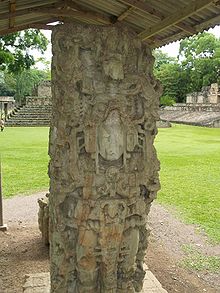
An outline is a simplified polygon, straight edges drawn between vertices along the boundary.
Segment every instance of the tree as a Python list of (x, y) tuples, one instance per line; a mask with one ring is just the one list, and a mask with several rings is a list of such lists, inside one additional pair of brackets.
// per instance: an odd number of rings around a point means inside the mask
[(35, 62), (33, 55), (30, 53), (30, 49), (35, 49), (39, 50), (43, 53), (46, 50), (48, 42), (47, 38), (38, 30), (34, 29), (31, 29), (20, 32), (13, 33), (2, 37), (0, 37), (0, 70), (7, 70), (8, 72), (12, 72), (16, 73), (20, 72), (24, 69), (29, 69)]
[(163, 95), (174, 99), (178, 102), (184, 102), (187, 93), (200, 91), (203, 86), (208, 86), (212, 83), (220, 82), (220, 39), (217, 38), (212, 34), (204, 32), (185, 39), (180, 43), (179, 58), (177, 59), (170, 57), (159, 50), (154, 51), (155, 61), (154, 74), (162, 83), (164, 91)]
[(37, 69), (37, 66), (39, 69), (39, 64), (41, 69), (42, 67), (43, 64), (43, 68), (42, 71), (45, 73), (46, 77), (47, 80), (51, 80), (51, 60), (49, 61), (45, 59), (47, 58), (41, 57), (36, 60), (36, 64), (35, 68)]
[(162, 50), (158, 49), (157, 49), (153, 51), (153, 55), (155, 59), (154, 68), (155, 71), (160, 70), (160, 67), (165, 64), (176, 63), (177, 61), (178, 60), (174, 57), (170, 57), (167, 53), (163, 53)]
[(1, 37), (0, 38), (0, 95), (15, 95), (15, 98), (21, 102), (25, 96), (32, 95), (32, 91), (38, 85), (40, 81), (44, 79), (48, 79), (49, 75), (50, 75), (48, 66), (47, 72), (33, 68), (33, 65), (38, 61), (34, 59), (32, 51), (33, 49), (37, 49), (42, 53), (46, 50), (48, 43), (47, 38), (38, 30), (34, 29), (31, 29), (20, 32), (14, 33)]
[(9, 74), (5, 72), (1, 71), (0, 72), (0, 96), (14, 96), (16, 91), (15, 89), (16, 87), (16, 82), (12, 74)]
[(188, 92), (200, 91), (203, 86), (207, 86), (211, 84), (219, 81), (220, 65), (220, 39), (217, 38), (212, 34), (204, 32), (185, 39), (180, 43), (180, 48), (179, 53), (182, 60), (182, 66), (184, 71), (187, 72), (189, 77)]
[[(163, 95), (162, 97), (170, 97), (173, 103), (173, 99), (177, 102), (183, 102), (185, 98), (186, 94), (187, 81), (186, 80), (187, 77), (182, 70), (181, 64), (179, 63), (177, 58), (171, 57), (170, 57), (166, 54), (165, 54), (160, 50), (156, 50), (154, 51), (155, 61), (154, 73), (156, 77), (157, 78), (158, 78), (162, 84), (163, 88)], [(163, 104), (162, 100), (165, 98), (161, 98), (161, 103)]]
[(0, 96), (14, 96), (17, 102), (21, 103), (23, 102), (26, 96), (30, 96), (34, 94), (34, 91), (42, 80), (46, 80), (51, 78), (50, 77), (49, 72), (46, 70), (40, 70), (36, 68), (32, 68), (30, 69), (26, 69), (22, 71), (15, 74), (0, 71)]
[(22, 103), (25, 97), (33, 95), (33, 91), (36, 90), (38, 85), (39, 85), (40, 81), (48, 79), (48, 73), (47, 71), (39, 70), (35, 68), (31, 69), (28, 69), (18, 73), (15, 75), (16, 87), (15, 99), (21, 103)]

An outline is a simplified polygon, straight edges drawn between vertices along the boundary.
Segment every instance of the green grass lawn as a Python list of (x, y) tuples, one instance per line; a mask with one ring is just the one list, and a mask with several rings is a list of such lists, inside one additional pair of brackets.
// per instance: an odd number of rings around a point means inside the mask
[[(213, 129), (178, 125), (174, 125), (172, 128), (160, 129), (155, 143), (161, 163), (161, 169), (160, 176), (162, 188), (158, 195), (157, 201), (172, 208), (172, 210), (177, 211), (187, 222), (197, 224), (209, 235), (211, 239), (220, 242), (220, 129)], [(0, 145), (2, 161), (3, 177), (3, 191), (5, 198), (17, 194), (27, 194), (36, 191), (47, 189), (48, 185), (47, 167), (49, 159), (47, 153), (49, 128), (37, 127), (35, 128), (6, 128), (5, 131), (0, 133)]]
[(6, 127), (4, 131), (0, 133), (0, 150), (2, 165), (3, 197), (7, 197), (18, 194), (26, 194), (35, 191), (45, 190), (48, 189), (49, 179), (48, 180), (47, 170), (49, 158), (48, 153), (48, 139), (49, 127), (18, 127), (16, 128)]
[(158, 202), (170, 206), (182, 214), (182, 216), (187, 222), (200, 225), (210, 237), (214, 241), (220, 242), (220, 129), (213, 129), (189, 126), (176, 125), (171, 128), (165, 129), (159, 129), (159, 134), (156, 139), (156, 146), (161, 164), (161, 170), (160, 174), (161, 184), (161, 190), (158, 195)]

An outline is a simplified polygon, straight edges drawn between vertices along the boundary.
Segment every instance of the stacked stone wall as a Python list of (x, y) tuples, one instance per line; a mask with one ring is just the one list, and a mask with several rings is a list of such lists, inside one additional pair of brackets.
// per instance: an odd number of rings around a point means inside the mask
[(46, 106), (51, 105), (51, 81), (49, 80), (44, 80), (46, 81), (42, 81), (38, 86), (37, 91), (38, 96), (32, 96), (26, 97), (26, 106)]
[(49, 105), (50, 107), (51, 103), (51, 97), (26, 97), (26, 106), (30, 106), (28, 107), (35, 106), (47, 106)]
[(14, 110), (15, 106), (15, 102), (14, 97), (8, 96), (0, 96), (0, 109), (1, 115), (4, 115), (6, 119), (7, 117), (7, 115), (11, 113)]
[(46, 80), (44, 81), (43, 81), (39, 84), (38, 89), (38, 96), (41, 97), (51, 97), (51, 82), (50, 80)]
[(180, 111), (197, 112), (219, 112), (220, 110), (220, 104), (215, 105), (211, 104), (176, 104), (173, 106), (166, 106), (164, 109), (168, 111)]
[(217, 83), (213, 83), (215, 84), (211, 84), (211, 86), (206, 86), (202, 88), (201, 92), (195, 92), (187, 95), (186, 102), (186, 103), (190, 105), (191, 104), (195, 105), (198, 104), (220, 104), (220, 92), (219, 87)]

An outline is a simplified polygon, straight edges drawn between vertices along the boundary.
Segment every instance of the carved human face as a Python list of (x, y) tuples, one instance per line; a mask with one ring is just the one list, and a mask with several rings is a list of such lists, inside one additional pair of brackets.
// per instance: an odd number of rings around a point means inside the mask
[(111, 161), (118, 160), (121, 156), (123, 154), (124, 148), (124, 136), (123, 125), (118, 110), (114, 110), (109, 113), (109, 114), (106, 119), (100, 126), (98, 132), (98, 138), (99, 152), (104, 159)]

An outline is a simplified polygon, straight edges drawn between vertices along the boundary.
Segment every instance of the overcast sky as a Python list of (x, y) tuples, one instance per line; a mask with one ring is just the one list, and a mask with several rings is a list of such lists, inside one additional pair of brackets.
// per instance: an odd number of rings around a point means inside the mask
[[(177, 57), (179, 49), (179, 41), (172, 43), (162, 47), (161, 46), (161, 50), (166, 53), (170, 56), (175, 57)], [(216, 37), (220, 38), (220, 26), (215, 26), (212, 30), (212, 28), (208, 30), (208, 32), (213, 33)]]
[[(166, 53), (170, 56), (175, 57), (177, 57), (179, 49), (179, 41), (178, 41), (162, 47), (161, 46), (161, 50)], [(35, 58), (44, 57), (47, 59), (45, 60), (50, 60), (52, 55), (51, 52), (51, 44), (49, 44), (47, 49), (45, 53), (42, 56), (38, 51), (34, 50), (34, 54)], [(213, 33), (216, 37), (220, 38), (220, 24), (219, 26), (215, 26), (213, 29), (209, 29), (208, 32)], [(43, 30), (42, 31), (50, 41), (51, 31)], [(40, 63), (36, 65), (39, 69), (43, 69), (44, 66)]]

